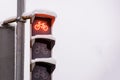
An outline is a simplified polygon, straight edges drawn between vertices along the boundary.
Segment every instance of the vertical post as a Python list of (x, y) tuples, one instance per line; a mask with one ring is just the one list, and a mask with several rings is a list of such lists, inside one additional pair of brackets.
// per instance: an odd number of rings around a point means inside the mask
[[(24, 75), (24, 72), (23, 74), (24, 70), (24, 23), (20, 21), (19, 20), (17, 24), (16, 35), (16, 67), (15, 76), (15, 80), (23, 80), (24, 78), (23, 79)], [(24, 0), (17, 0), (17, 17), (20, 17), (24, 11), (25, 5), (25, 4)]]

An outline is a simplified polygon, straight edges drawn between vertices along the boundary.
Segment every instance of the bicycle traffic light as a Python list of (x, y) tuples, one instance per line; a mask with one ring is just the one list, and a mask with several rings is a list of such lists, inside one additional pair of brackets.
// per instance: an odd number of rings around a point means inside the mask
[(51, 80), (51, 75), (55, 68), (55, 61), (52, 57), (52, 49), (55, 44), (55, 40), (53, 36), (52, 35), (52, 26), (55, 20), (56, 15), (50, 12), (46, 11), (37, 11), (39, 12), (34, 12), (33, 16), (32, 17), (30, 23), (31, 21), (31, 43), (30, 41), (31, 45), (31, 76), (32, 74), (31, 80)]
[(52, 32), (52, 26), (55, 20), (56, 15), (54, 14), (50, 14), (52, 13), (48, 14), (50, 13), (36, 13), (35, 12), (34, 17), (33, 16), (31, 20), (32, 26), (32, 36), (37, 35), (42, 35), (43, 34), (44, 35), (53, 33)]

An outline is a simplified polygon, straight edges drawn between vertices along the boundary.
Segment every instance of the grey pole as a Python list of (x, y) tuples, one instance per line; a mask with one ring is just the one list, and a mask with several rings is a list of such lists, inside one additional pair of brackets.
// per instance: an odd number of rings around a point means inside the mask
[[(17, 22), (16, 37), (16, 69), (15, 74), (16, 72), (15, 79), (16, 80), (23, 80), (24, 78), (24, 23), (20, 21)], [(23, 14), (25, 6), (25, 0), (17, 0), (17, 17), (19, 17)]]

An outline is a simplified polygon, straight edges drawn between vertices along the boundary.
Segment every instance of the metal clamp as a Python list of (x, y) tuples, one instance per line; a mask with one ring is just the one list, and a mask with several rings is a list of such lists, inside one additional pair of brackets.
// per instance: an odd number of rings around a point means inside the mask
[(21, 17), (17, 17), (16, 20), (16, 22), (21, 22), (25, 23), (27, 21), (25, 20)]

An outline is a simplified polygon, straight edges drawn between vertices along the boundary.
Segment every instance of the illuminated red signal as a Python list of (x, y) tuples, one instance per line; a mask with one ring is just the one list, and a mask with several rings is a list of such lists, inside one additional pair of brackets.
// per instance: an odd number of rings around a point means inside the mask
[(35, 18), (35, 19), (32, 24), (32, 35), (37, 35), (44, 34), (42, 35), (47, 34), (51, 34), (51, 20), (49, 19), (39, 18)]
[(49, 28), (46, 21), (37, 21), (34, 26), (34, 29), (38, 31), (39, 30), (46, 31), (44, 32), (48, 31)]
[(45, 14), (35, 14), (33, 18), (31, 18), (31, 26), (32, 32), (32, 36), (39, 35), (49, 35), (53, 33), (51, 33), (53, 22), (54, 24), (55, 16), (53, 16)]

